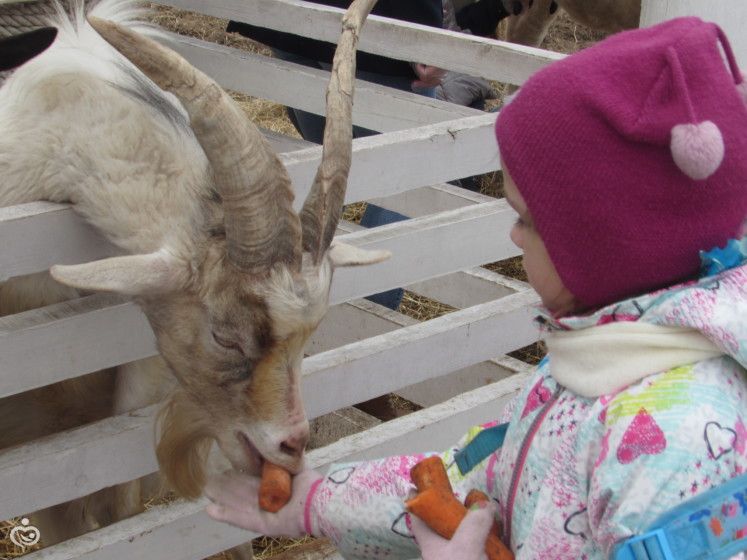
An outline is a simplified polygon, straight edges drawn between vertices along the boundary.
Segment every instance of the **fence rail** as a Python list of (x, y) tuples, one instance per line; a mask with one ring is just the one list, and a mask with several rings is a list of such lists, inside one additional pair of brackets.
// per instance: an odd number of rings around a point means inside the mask
[[(359, 43), (359, 50), (402, 60), (419, 62), (495, 80), (519, 85), (535, 72), (548, 63), (561, 59), (564, 55), (540, 49), (493, 40), (372, 15), (368, 18)], [(161, 4), (221, 18), (247, 22), (260, 26), (334, 43), (338, 41), (342, 10), (299, 0), (255, 0), (248, 2), (241, 0), (223, 0), (206, 3), (199, 0), (160, 0)]]

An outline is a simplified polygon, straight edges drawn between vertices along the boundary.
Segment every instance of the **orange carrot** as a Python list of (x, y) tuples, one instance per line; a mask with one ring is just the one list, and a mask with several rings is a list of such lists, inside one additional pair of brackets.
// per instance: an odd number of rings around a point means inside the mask
[(261, 481), (259, 491), (259, 504), (260, 508), (266, 511), (274, 513), (278, 511), (290, 500), (291, 494), (291, 476), (289, 472), (283, 468), (267, 461), (263, 462)]
[(490, 502), (490, 498), (484, 493), (476, 489), (472, 489), (467, 495), (465, 499), (464, 504), (467, 509), (471, 508), (474, 505), (480, 503)]
[(459, 524), (468, 511), (454, 496), (436, 488), (430, 488), (422, 492), (419, 492), (415, 497), (405, 502), (407, 509), (422, 520), (435, 532), (444, 538), (451, 539), (458, 528)]
[(417, 489), (421, 492), (433, 487), (442, 489), (447, 492), (452, 493), (451, 485), (442, 461), (438, 456), (433, 456), (422, 460), (413, 467), (410, 472), (411, 478)]
[[(407, 509), (423, 521), (435, 532), (444, 538), (451, 539), (467, 513), (467, 508), (459, 502), (454, 495), (443, 463), (439, 457), (431, 457), (420, 462), (411, 469), (411, 477), (419, 492), (415, 497), (405, 502)], [(489, 560), (513, 560), (513, 555), (501, 541), (499, 537), (491, 531), (486, 542), (485, 549)], [(470, 500), (484, 501), (489, 499), (483, 494), (473, 494)]]
[(511, 551), (507, 548), (496, 534), (490, 533), (488, 536), (486, 541), (485, 550), (489, 560), (514, 560), (514, 557)]

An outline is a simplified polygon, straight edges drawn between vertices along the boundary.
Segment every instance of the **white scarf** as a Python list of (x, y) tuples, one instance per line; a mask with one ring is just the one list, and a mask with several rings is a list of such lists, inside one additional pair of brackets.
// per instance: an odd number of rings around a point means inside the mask
[(680, 366), (719, 356), (724, 353), (697, 330), (688, 328), (660, 326), (641, 322), (618, 322), (577, 330), (548, 333), (546, 340), (548, 351), (551, 356), (550, 373), (557, 382), (584, 397), (597, 397), (615, 392), (649, 375)]

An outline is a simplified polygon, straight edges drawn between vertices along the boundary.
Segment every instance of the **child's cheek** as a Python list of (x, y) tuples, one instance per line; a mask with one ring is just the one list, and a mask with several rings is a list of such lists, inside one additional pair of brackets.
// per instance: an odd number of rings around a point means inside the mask
[(521, 228), (518, 224), (515, 224), (510, 231), (510, 238), (513, 243), (518, 247), (523, 250), (524, 246), (523, 247), (523, 242)]

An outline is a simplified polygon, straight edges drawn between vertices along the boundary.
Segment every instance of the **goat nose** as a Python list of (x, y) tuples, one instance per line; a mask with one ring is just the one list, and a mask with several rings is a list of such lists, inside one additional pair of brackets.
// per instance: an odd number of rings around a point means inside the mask
[(285, 454), (294, 457), (301, 457), (308, 442), (309, 438), (309, 431), (307, 423), (304, 427), (294, 431), (287, 439), (280, 444), (280, 451)]
[(514, 16), (518, 16), (522, 12), (523, 8), (523, 6), (521, 2), (517, 0), (512, 3), (512, 11)]

